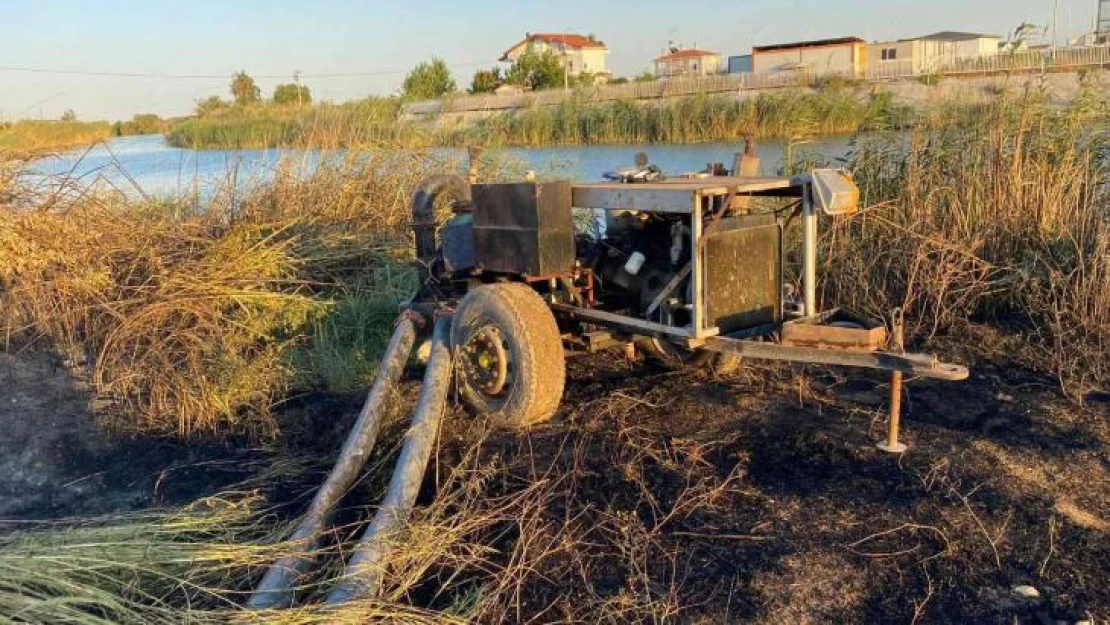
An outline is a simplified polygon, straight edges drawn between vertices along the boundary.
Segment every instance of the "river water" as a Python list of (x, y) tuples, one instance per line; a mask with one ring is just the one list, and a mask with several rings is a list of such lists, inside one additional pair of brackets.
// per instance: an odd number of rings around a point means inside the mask
[[(169, 147), (156, 135), (117, 138), (89, 149), (81, 149), (34, 161), (24, 178), (28, 185), (55, 186), (67, 181), (83, 188), (93, 184), (114, 187), (129, 195), (144, 195), (161, 198), (188, 197), (208, 198), (217, 189), (226, 189), (230, 185), (242, 190), (269, 182), (283, 163), (309, 175), (323, 160), (343, 153), (288, 149), (246, 150), (192, 150)], [(669, 176), (703, 169), (709, 163), (723, 163), (730, 167), (735, 153), (744, 149), (741, 141), (733, 143), (712, 143), (688, 145), (545, 147), (537, 148), (498, 148), (487, 151), (494, 156), (502, 154), (545, 176), (566, 178), (579, 182), (599, 180), (603, 172), (631, 165), (637, 152), (643, 151)], [(758, 146), (764, 175), (778, 174), (786, 154), (806, 154), (822, 162), (828, 162), (844, 156), (852, 146), (851, 137), (825, 137), (808, 143), (790, 145), (784, 140), (763, 140)], [(433, 154), (449, 162), (462, 162), (463, 149), (432, 149)]]

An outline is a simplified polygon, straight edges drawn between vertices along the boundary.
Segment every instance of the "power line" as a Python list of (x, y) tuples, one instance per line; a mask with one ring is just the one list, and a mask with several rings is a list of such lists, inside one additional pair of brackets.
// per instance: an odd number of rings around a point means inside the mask
[[(0, 71), (43, 74), (88, 76), (126, 78), (147, 78), (177, 80), (210, 80), (231, 78), (231, 74), (178, 74), (108, 71), (96, 71), (73, 69), (64, 69), (16, 66), (0, 66)], [(328, 73), (301, 73), (301, 78), (318, 78), (322, 79), (333, 78), (360, 77), (407, 74), (412, 69), (392, 69), (371, 71)], [(286, 79), (289, 74), (251, 74), (254, 79)], [(488, 62), (448, 65), (451, 69), (466, 69), (488, 65)]]
[(225, 75), (178, 75), (149, 73), (127, 72), (90, 71), (82, 70), (54, 69), (28, 67), (0, 66), (0, 71), (49, 74), (93, 76), (110, 77), (143, 78), (182, 79), (223, 79), (229, 77)]

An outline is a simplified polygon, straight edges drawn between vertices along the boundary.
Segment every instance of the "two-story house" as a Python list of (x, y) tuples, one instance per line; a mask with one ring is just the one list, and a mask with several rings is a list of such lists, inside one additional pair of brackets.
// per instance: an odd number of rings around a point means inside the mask
[(601, 80), (607, 79), (610, 75), (607, 63), (609, 48), (601, 41), (591, 36), (566, 33), (528, 33), (524, 39), (511, 47), (501, 56), (500, 61), (512, 63), (527, 52), (543, 53), (550, 51), (566, 69), (569, 76), (593, 75)]
[(655, 59), (655, 75), (660, 78), (698, 76), (703, 76), (721, 73), (726, 69), (722, 63), (721, 57), (718, 53), (699, 49), (685, 49), (671, 48), (669, 52)]

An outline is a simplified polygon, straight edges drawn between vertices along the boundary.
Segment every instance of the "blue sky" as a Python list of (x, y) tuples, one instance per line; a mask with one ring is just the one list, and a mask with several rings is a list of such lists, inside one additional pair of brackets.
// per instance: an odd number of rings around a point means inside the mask
[[(0, 0), (0, 67), (216, 77), (196, 79), (73, 75), (0, 70), (0, 120), (42, 116), (51, 118), (72, 107), (82, 119), (119, 119), (144, 111), (170, 115), (189, 113), (197, 99), (211, 95), (226, 96), (230, 74), (242, 68), (257, 76), (265, 94), (300, 70), (316, 98), (338, 101), (396, 91), (407, 68), (434, 55), (448, 60), (461, 86), (465, 86), (476, 68), (494, 66), (501, 52), (529, 32), (593, 32), (611, 47), (610, 69), (619, 76), (642, 72), (670, 40), (731, 55), (746, 53), (752, 46), (793, 40), (855, 35), (869, 40), (911, 37), (939, 30), (967, 30), (1004, 35), (1024, 20), (1043, 25), (1051, 23), (1053, 0), (784, 0), (637, 0), (633, 2), (501, 0), (412, 0), (404, 3), (373, 0), (141, 0)], [(1098, 0), (1059, 0), (1060, 40), (1090, 30)], [(357, 73), (362, 76), (324, 77), (319, 74)]]

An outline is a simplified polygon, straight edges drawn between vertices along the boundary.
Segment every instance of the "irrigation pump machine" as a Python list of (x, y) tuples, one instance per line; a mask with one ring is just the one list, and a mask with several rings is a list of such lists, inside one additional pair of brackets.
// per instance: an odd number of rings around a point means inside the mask
[[(901, 348), (900, 315), (896, 315), (890, 339), (885, 324), (839, 311), (818, 312), (815, 295), (818, 212), (841, 215), (856, 210), (859, 192), (847, 177), (829, 169), (794, 178), (718, 176), (665, 180), (644, 162), (639, 171), (610, 183), (575, 185), (566, 182), (477, 184), (457, 176), (435, 176), (418, 187), (414, 202), (415, 243), (423, 280), (421, 289), (397, 323), (372, 388), (336, 464), (290, 539), (300, 545), (270, 567), (248, 603), (255, 610), (294, 605), (333, 511), (358, 476), (374, 448), (391, 388), (400, 376), (423, 318), (435, 318), (427, 369), (408, 433), (386, 495), (326, 601), (333, 603), (379, 596), (391, 542), (413, 509), (433, 449), (452, 378), (468, 407), (516, 428), (537, 424), (555, 415), (564, 388), (566, 353), (616, 348), (638, 349), (669, 365), (735, 367), (743, 357), (875, 368), (892, 371), (891, 428), (883, 449), (899, 453), (898, 418), (903, 373), (955, 381), (968, 377), (966, 368), (941, 363), (933, 356), (905, 354)], [(803, 234), (801, 291), (784, 280), (784, 224), (800, 216)], [(437, 197), (452, 198), (454, 215), (441, 224), (436, 217)]]
[[(637, 349), (669, 366), (734, 368), (743, 357), (890, 370), (899, 388), (902, 374), (949, 380), (967, 379), (967, 368), (939, 362), (935, 356), (903, 353), (899, 318), (891, 325), (838, 310), (819, 311), (816, 298), (818, 216), (852, 214), (858, 207), (858, 189), (847, 175), (833, 169), (792, 177), (707, 176), (628, 183), (571, 184), (565, 181), (477, 185), (457, 176), (436, 176), (419, 187), (413, 204), (417, 252), (424, 284), (413, 305), (427, 313), (446, 308), (454, 310), (451, 334), (459, 395), (471, 409), (514, 427), (529, 426), (553, 417), (563, 392), (566, 354), (613, 348)], [(802, 221), (801, 289), (785, 280), (784, 228), (794, 218)], [(436, 197), (450, 195), (454, 215), (443, 224), (435, 216)], [(890, 448), (898, 450), (897, 431), (891, 431)]]

